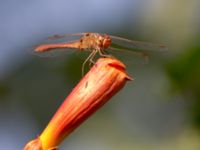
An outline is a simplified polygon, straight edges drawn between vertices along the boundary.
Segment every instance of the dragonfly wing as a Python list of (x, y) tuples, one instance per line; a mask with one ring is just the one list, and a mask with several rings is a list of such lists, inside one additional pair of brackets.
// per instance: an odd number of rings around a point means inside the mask
[(110, 47), (107, 49), (110, 51), (116, 51), (121, 53), (122, 56), (124, 52), (125, 54), (125, 52), (131, 54), (131, 55), (135, 55), (141, 57), (145, 57), (149, 55), (148, 52), (138, 51), (125, 50), (120, 48)]
[(108, 50), (106, 51), (108, 54), (120, 59), (127, 64), (144, 64), (148, 62), (149, 58), (149, 53), (140, 51), (136, 51), (126, 50), (110, 47), (109, 48), (105, 50)]
[(56, 34), (52, 36), (46, 38), (49, 40), (62, 39), (66, 38), (64, 39), (70, 39), (70, 37), (73, 41), (75, 37), (75, 39), (81, 39), (79, 38), (86, 34), (87, 33), (76, 33), (74, 34)]
[(166, 51), (167, 49), (167, 47), (161, 44), (147, 43), (149, 42), (135, 41), (131, 40), (116, 36), (110, 35), (110, 36), (112, 40), (111, 48), (112, 47), (124, 49), (138, 51)]

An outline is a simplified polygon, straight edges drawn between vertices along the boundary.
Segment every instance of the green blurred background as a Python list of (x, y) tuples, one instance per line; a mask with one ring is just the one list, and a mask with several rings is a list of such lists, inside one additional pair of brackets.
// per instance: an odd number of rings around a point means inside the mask
[(200, 150), (200, 44), (200, 1), (196, 0), (175, 1), (169, 0), (151, 0), (147, 1), (141, 0), (125, 0), (121, 1), (109, 0), (89, 0), (83, 1), (79, 0), (71, 1), (60, 0), (54, 1), (40, 0), (30, 1), (20, 0), (15, 2), (10, 0), (4, 1), (0, 1), (0, 41), (1, 45), (0, 52), (0, 144), (3, 149), (10, 150), (21, 149), (29, 140), (33, 139), (39, 135), (45, 127), (59, 106), (81, 78), (81, 66), (88, 53), (84, 54), (77, 52), (66, 55), (55, 57), (40, 57), (30, 54), (29, 50), (35, 45), (42, 42), (46, 37), (56, 34), (87, 32), (97, 32), (111, 34), (136, 40), (147, 41), (155, 43), (162, 43), (168, 46), (168, 52), (155, 52), (151, 55), (147, 64), (134, 62), (135, 56), (130, 54), (128, 59), (122, 52), (118, 58), (127, 63), (127, 71), (135, 80), (127, 83), (127, 85), (100, 110), (82, 125), (74, 132), (61, 144), (60, 149), (80, 150), (86, 150), (90, 149), (97, 150), (134, 150)]

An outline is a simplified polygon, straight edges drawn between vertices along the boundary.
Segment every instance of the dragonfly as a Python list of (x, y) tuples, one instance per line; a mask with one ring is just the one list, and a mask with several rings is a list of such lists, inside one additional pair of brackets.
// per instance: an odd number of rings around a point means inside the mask
[(128, 50), (137, 55), (144, 57), (148, 56), (147, 51), (163, 51), (168, 50), (166, 46), (161, 44), (157, 44), (139, 41), (130, 40), (122, 37), (99, 33), (87, 32), (85, 33), (66, 34), (60, 35), (55, 35), (48, 38), (49, 40), (61, 39), (69, 37), (78, 37), (74, 40), (70, 40), (65, 42), (55, 43), (42, 44), (37, 46), (34, 50), (37, 53), (45, 53), (50, 51), (54, 51), (56, 49), (76, 49), (82, 51), (89, 51), (90, 53), (89, 55), (83, 63), (82, 68), (82, 74), (84, 74), (84, 68), (86, 63), (90, 61), (90, 64), (94, 64), (94, 59), (98, 53), (100, 57), (113, 57), (113, 56), (109, 54), (109, 50), (114, 50), (121, 51)]

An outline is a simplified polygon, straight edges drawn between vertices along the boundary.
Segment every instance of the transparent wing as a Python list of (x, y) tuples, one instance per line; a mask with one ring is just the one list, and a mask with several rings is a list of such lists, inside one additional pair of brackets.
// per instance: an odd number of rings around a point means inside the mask
[(127, 50), (140, 51), (166, 51), (168, 48), (165, 46), (161, 44), (147, 43), (149, 42), (135, 41), (131, 40), (116, 36), (110, 35), (110, 36), (112, 40), (112, 42), (111, 47), (118, 48), (126, 50), (127, 48)]
[(54, 57), (67, 55), (72, 53), (77, 50), (73, 49), (75, 48), (52, 48), (49, 50), (42, 52), (37, 52), (35, 51), (37, 47), (41, 46), (42, 45), (46, 45), (51, 44), (49, 45), (55, 44), (59, 44), (59, 45), (63, 43), (69, 43), (78, 42), (83, 34), (84, 33), (78, 33), (76, 34), (68, 34), (60, 35), (56, 35), (49, 37), (40, 44), (36, 44), (38, 45), (32, 47), (29, 51), (29, 53), (42, 57)]
[(125, 50), (111, 47), (110, 46), (107, 50), (106, 48), (106, 53), (108, 53), (108, 54), (120, 59), (121, 60), (124, 62), (126, 63), (124, 64), (145, 64), (149, 62), (149, 58), (150, 54), (146, 52), (138, 51)]
[(73, 34), (56, 34), (52, 36), (46, 38), (49, 40), (63, 39), (69, 39), (67, 40), (72, 39), (73, 40), (78, 38), (79, 39), (84, 35), (87, 33), (77, 33)]

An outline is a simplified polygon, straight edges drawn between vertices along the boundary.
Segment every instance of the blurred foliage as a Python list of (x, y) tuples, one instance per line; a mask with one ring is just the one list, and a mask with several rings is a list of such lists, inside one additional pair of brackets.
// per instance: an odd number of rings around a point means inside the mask
[(2, 83), (1, 81), (0, 86), (0, 100), (1, 100), (6, 97), (9, 93), (10, 91), (9, 87), (6, 83)]
[[(65, 60), (63, 64), (63, 67), (61, 68), (62, 72), (63, 73), (65, 77), (69, 77), (65, 79), (68, 80), (70, 77), (71, 81), (75, 81), (76, 81), (76, 82), (80, 80), (81, 76), (81, 68), (84, 61), (85, 60), (80, 58), (82, 57), (77, 57), (77, 55), (72, 55), (72, 56)], [(86, 64), (86, 67), (84, 68), (85, 74), (87, 70), (88, 69)]]
[(191, 107), (190, 108), (190, 113), (192, 120), (196, 126), (200, 129), (200, 78), (200, 45), (197, 45), (190, 48), (186, 49), (186, 51), (181, 55), (170, 63), (169, 63), (167, 67), (167, 71), (169, 75), (172, 82), (172, 85), (173, 91), (180, 91), (188, 101), (188, 103)]

